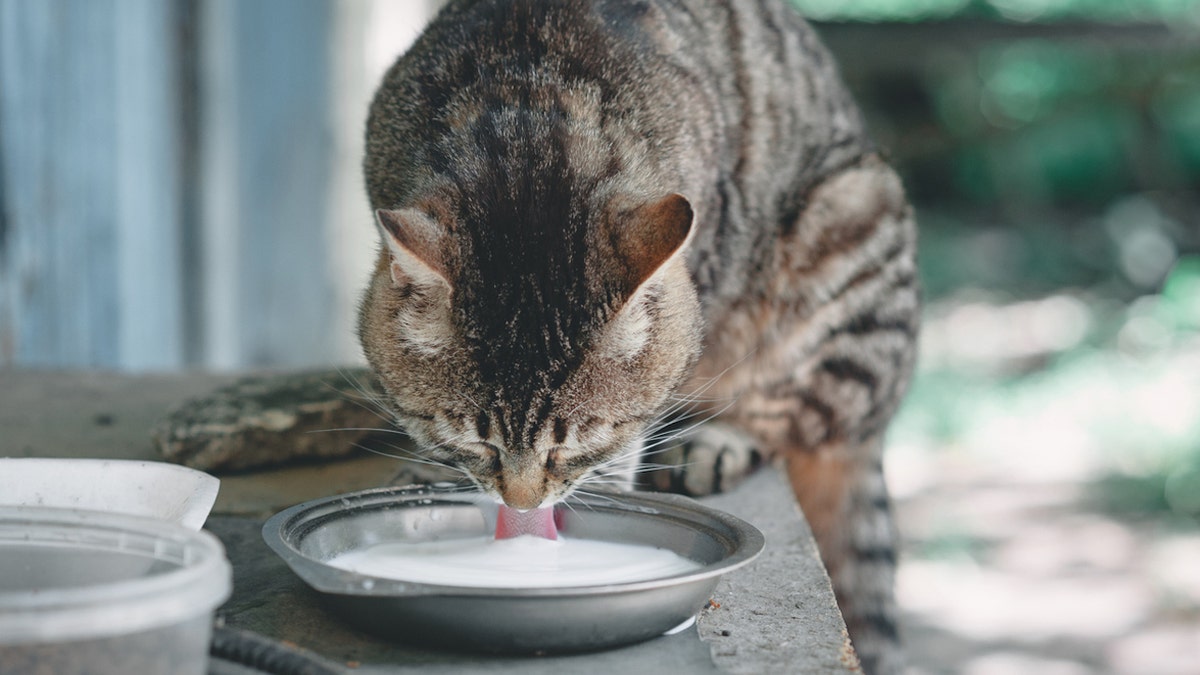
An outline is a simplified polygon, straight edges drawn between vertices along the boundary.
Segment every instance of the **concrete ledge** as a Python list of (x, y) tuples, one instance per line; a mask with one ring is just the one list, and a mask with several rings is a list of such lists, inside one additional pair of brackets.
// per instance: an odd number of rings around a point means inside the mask
[[(235, 592), (220, 612), (227, 624), (298, 644), (333, 660), (356, 665), (359, 673), (513, 673), (616, 672), (857, 673), (845, 629), (810, 532), (781, 473), (766, 468), (731, 493), (702, 500), (752, 522), (766, 534), (767, 548), (754, 563), (727, 576), (693, 629), (638, 645), (599, 653), (550, 658), (498, 659), (423, 650), (381, 642), (350, 629), (323, 611), (318, 600), (263, 544), (259, 532), (264, 517), (279, 509), (308, 499), (384, 484), (396, 471), (394, 459), (356, 456), (346, 460), (222, 476), (221, 497), (207, 527), (223, 539), (235, 572)], [(0, 371), (0, 457), (95, 457), (158, 460), (148, 433), (171, 405), (233, 380), (223, 375), (128, 376), (99, 373)]]

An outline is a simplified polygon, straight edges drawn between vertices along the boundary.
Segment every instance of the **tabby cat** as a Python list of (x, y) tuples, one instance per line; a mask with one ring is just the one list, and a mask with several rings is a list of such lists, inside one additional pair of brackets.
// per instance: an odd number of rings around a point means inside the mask
[(762, 460), (781, 459), (813, 531), (866, 672), (899, 672), (893, 596), (894, 536), (881, 466), (881, 437), (910, 379), (918, 317), (914, 222), (899, 180), (878, 155), (829, 55), (806, 24), (779, 0), (453, 0), (388, 72), (369, 109), (365, 176), (384, 245), (361, 307), (360, 336), (367, 358), (383, 382), (397, 419), (434, 460), (460, 468), (482, 489), (521, 509), (552, 503), (589, 484), (632, 477), (641, 438), (665, 427), (676, 431), (650, 462), (673, 456), (681, 466), (656, 470), (649, 483), (699, 494), (727, 488)]

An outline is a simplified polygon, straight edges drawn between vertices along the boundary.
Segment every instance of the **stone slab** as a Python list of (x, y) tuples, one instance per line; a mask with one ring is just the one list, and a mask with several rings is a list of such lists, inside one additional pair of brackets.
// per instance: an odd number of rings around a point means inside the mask
[[(766, 468), (733, 491), (703, 501), (748, 520), (765, 532), (768, 547), (755, 562), (726, 576), (714, 594), (714, 605), (700, 615), (695, 628), (623, 649), (574, 656), (515, 659), (425, 651), (380, 642), (343, 625), (323, 610), (316, 594), (306, 588), (262, 542), (259, 530), (266, 515), (307, 499), (385, 484), (396, 471), (397, 461), (385, 457), (361, 456), (332, 463), (314, 463), (271, 470), (218, 475), (222, 481), (221, 496), (207, 527), (223, 539), (234, 567), (235, 593), (220, 612), (227, 624), (289, 640), (341, 663), (354, 662), (359, 673), (530, 673), (605, 672), (855, 673), (843, 623), (810, 533), (780, 472)], [(0, 371), (0, 457), (88, 457), (158, 459), (149, 432), (172, 405), (234, 380), (228, 375), (127, 376), (102, 373)]]

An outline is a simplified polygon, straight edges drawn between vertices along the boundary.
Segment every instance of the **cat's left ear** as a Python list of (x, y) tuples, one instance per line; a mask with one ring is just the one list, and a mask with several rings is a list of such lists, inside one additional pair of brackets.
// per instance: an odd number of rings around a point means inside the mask
[(627, 293), (631, 294), (651, 277), (669, 261), (683, 251), (693, 232), (694, 213), (689, 201), (681, 194), (672, 194), (658, 200), (645, 203), (635, 208), (614, 214), (610, 222), (610, 240), (624, 269), (622, 283)]
[(451, 289), (446, 262), (445, 247), (446, 235), (442, 226), (426, 213), (418, 209), (407, 208), (395, 210), (379, 209), (375, 213), (380, 232), (392, 256), (391, 273), (394, 283), (401, 286), (413, 283), (422, 286), (444, 285)]

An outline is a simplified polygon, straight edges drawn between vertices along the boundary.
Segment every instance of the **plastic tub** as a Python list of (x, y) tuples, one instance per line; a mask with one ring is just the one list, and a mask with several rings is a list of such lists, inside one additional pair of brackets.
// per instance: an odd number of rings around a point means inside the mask
[(231, 594), (231, 570), (220, 542), (209, 533), (147, 518), (101, 512), (33, 507), (0, 507), (0, 674), (17, 675), (52, 673), (56, 675), (153, 673), (202, 675), (206, 672), (213, 611)]
[(92, 510), (150, 517), (182, 524), (193, 530), (200, 530), (218, 495), (219, 479), (200, 471), (163, 462), (107, 459), (0, 458), (0, 506), (38, 506)]

